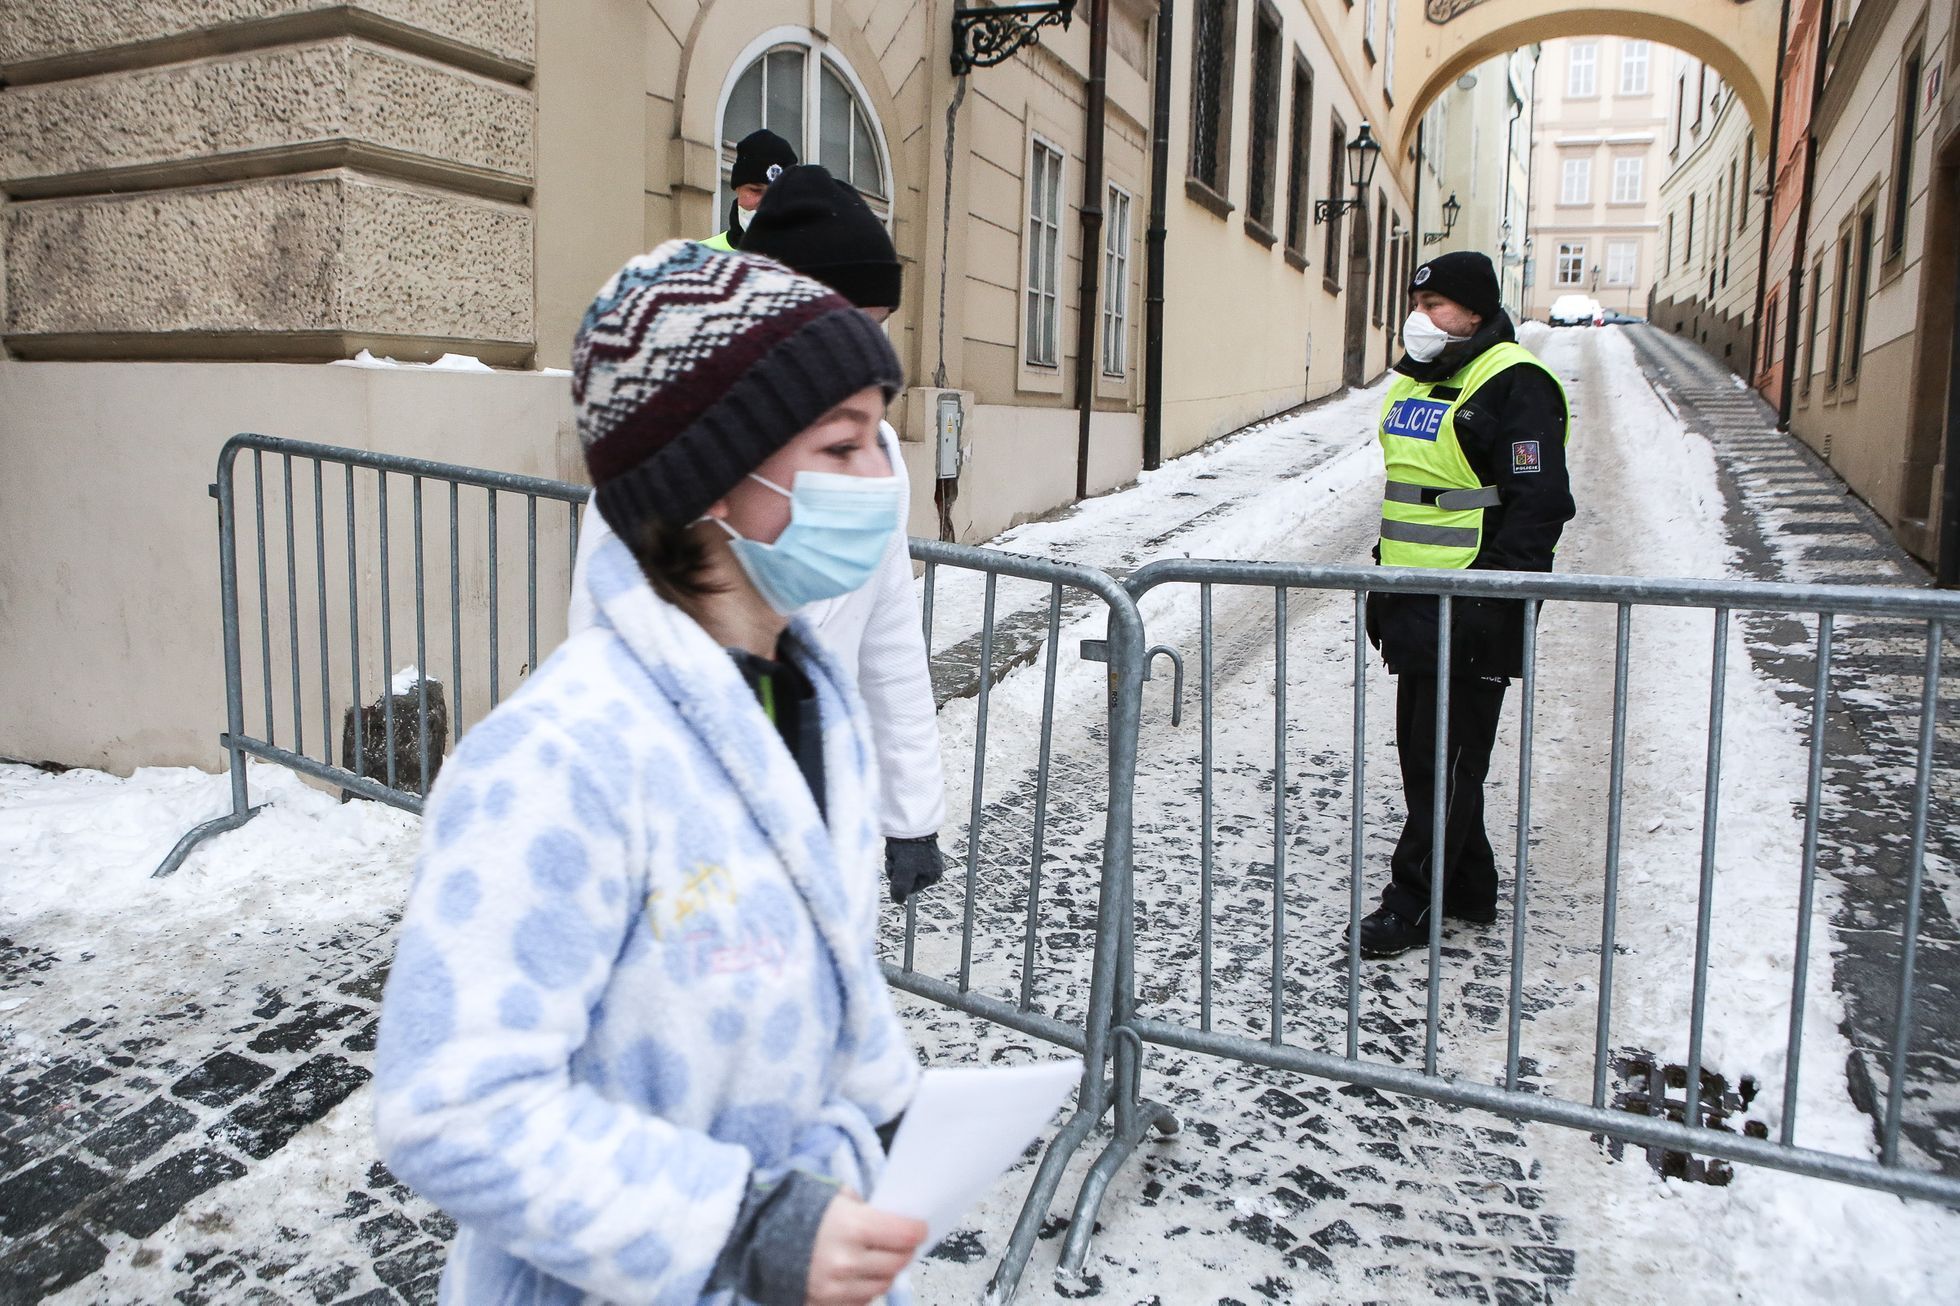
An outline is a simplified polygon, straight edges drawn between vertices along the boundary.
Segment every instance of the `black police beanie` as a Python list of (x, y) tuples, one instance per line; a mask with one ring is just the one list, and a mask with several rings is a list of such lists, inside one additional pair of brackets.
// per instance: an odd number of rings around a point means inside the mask
[(794, 149), (787, 140), (765, 128), (748, 134), (738, 143), (730, 181), (731, 187), (749, 184), (770, 185), (786, 170), (797, 165), (798, 159)]
[(1421, 290), (1442, 295), (1487, 320), (1495, 317), (1501, 310), (1499, 284), (1493, 264), (1485, 254), (1473, 251), (1459, 251), (1442, 255), (1418, 267), (1408, 286), (1409, 294)]
[(890, 235), (856, 190), (816, 164), (789, 168), (773, 184), (741, 237), (741, 252), (769, 257), (832, 288), (860, 308), (895, 308), (901, 303), (902, 271)]

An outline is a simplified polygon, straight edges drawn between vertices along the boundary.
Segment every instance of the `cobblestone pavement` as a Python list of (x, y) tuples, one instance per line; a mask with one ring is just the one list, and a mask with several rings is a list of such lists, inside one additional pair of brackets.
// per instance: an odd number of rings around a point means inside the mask
[[(147, 988), (101, 983), (114, 959), (0, 940), (0, 1014), (94, 976), (63, 1020), (0, 1052), (0, 1301), (432, 1303), (449, 1220), (396, 1183), (375, 1157), (365, 1127), (375, 1011), (392, 946), (393, 904), (383, 894), (309, 934), (272, 918), (240, 920), (222, 956)], [(1508, 1304), (1583, 1299), (1616, 1282), (1629, 1294), (1713, 1272), (1692, 1245), (1658, 1268), (1642, 1260), (1645, 1231), (1605, 1228), (1600, 1193), (1653, 1182), (1638, 1163), (1612, 1166), (1590, 1139), (1391, 1095), (1162, 1051), (1153, 1054), (1147, 1088), (1186, 1117), (1181, 1136), (1147, 1145), (1114, 1184), (1085, 1277), (1050, 1284), (1055, 1246), (1090, 1151), (1074, 1164), (1023, 1284), (1023, 1302), (1092, 1297), (1121, 1302), (1400, 1301), (1444, 1298)], [(1915, 583), (1860, 516), (1821, 472), (1728, 398), (1734, 387), (1652, 338), (1640, 343), (1664, 390), (1722, 451), (1733, 534), (1762, 571), (1827, 562), (1870, 583)], [(1273, 896), (1271, 763), (1248, 745), (1220, 787), (1214, 1018), (1221, 1029), (1266, 1036)], [(1094, 920), (1099, 738), (1091, 713), (1057, 747), (1033, 986), (1036, 1007), (1065, 1016), (1080, 1000)], [(1197, 1019), (1195, 905), (1188, 734), (1143, 759), (1168, 798), (1143, 821), (1141, 999), (1155, 1012)], [(1581, 979), (1598, 961), (1578, 882), (1534, 885), (1522, 1082), (1569, 1087), (1591, 1045)], [(991, 759), (976, 916), (988, 944), (974, 958), (976, 986), (1012, 996), (1018, 980), (1034, 787), (1028, 757)], [(1310, 1043), (1344, 1036), (1346, 880), (1292, 874), (1282, 900), (1301, 940), (1286, 960), (1286, 1036)], [(1509, 923), (1450, 935), (1442, 1013), (1444, 1063), (1486, 1078), (1505, 1052), (1511, 959)], [(1291, 746), (1289, 865), (1345, 864), (1346, 758), (1335, 721), (1306, 722)], [(1838, 854), (1829, 866), (1871, 890), (1847, 897), (1854, 962), (1872, 967), (1843, 979), (1862, 1072), (1883, 1095), (1885, 925), (1898, 917), (1897, 888)], [(1026, 1162), (917, 1273), (925, 1301), (973, 1300), (1001, 1252), (1030, 1171)], [(1413, 966), (1364, 971), (1363, 1055), (1404, 1063), (1421, 1059), (1427, 979)], [(1851, 717), (1864, 749), (1836, 774), (1844, 837), (1895, 843), (1896, 810), (1860, 819), (1852, 788), (1858, 767), (1897, 767), (1913, 723)], [(934, 1061), (1010, 1061), (1043, 1051), (999, 1030), (913, 1003), (907, 1017)], [(1221, 606), (1220, 675), (1239, 673), (1238, 729), (1270, 739), (1271, 705), (1258, 705), (1259, 613)], [(1953, 1032), (1933, 1010), (1956, 952), (1950, 918), (1935, 916), (1917, 1073), (1953, 1067)], [(1910, 634), (1864, 626), (1841, 645), (1845, 678), (1910, 675)], [(956, 973), (961, 899), (947, 883), (921, 912), (920, 969)], [(1908, 1137), (1952, 1168), (1951, 1099), (1914, 1097)], [(1366, 497), (1315, 525), (1332, 552), (1363, 550), (1374, 503)], [(1750, 634), (1792, 686), (1808, 680), (1787, 633), (1765, 628)], [(1302, 638), (1341, 618), (1339, 605), (1298, 601), (1289, 616)], [(1370, 807), (1369, 856), (1380, 865), (1393, 832), (1392, 804)], [(1794, 507), (1818, 527), (1814, 545), (1788, 543)], [(1004, 693), (995, 727), (1033, 738)], [(1549, 708), (1538, 723), (1547, 738), (1584, 725)], [(1394, 774), (1385, 737), (1367, 762), (1376, 778)], [(1718, 1190), (1702, 1190), (1683, 1205), (1712, 1212)], [(1573, 848), (1571, 862), (1595, 866), (1591, 848)], [(971, 714), (971, 699), (954, 699), (947, 717)]]
[[(1901, 969), (1908, 847), (1927, 633), (1922, 623), (1845, 616), (1835, 623), (1825, 813), (1820, 838), (1820, 869), (1844, 888), (1836, 923), (1843, 950), (1833, 965), (1854, 1052), (1848, 1071), (1855, 1101), (1879, 1123), (1888, 1092)], [(1930, 585), (1928, 572), (1898, 546), (1873, 513), (1802, 442), (1774, 430), (1775, 411), (1700, 351), (1657, 328), (1642, 327), (1633, 334), (1636, 348), (1689, 427), (1709, 437), (1722, 470), (1730, 533), (1751, 572), (1763, 580), (1916, 587)], [(1924, 893), (1902, 1132), (1904, 1151), (1950, 1175), (1960, 1175), (1960, 920), (1960, 701), (1960, 631), (1947, 630), (1938, 708), (1934, 787), (1928, 822), (1928, 891)], [(1786, 698), (1808, 712), (1816, 679), (1815, 627), (1757, 617), (1744, 625), (1756, 663), (1784, 685)]]

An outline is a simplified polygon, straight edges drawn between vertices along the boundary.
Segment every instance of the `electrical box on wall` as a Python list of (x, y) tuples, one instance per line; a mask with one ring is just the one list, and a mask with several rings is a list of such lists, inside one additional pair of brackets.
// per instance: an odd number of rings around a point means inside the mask
[(959, 475), (961, 463), (961, 439), (964, 418), (962, 396), (956, 391), (943, 391), (938, 394), (935, 409), (936, 475), (941, 480), (955, 479)]

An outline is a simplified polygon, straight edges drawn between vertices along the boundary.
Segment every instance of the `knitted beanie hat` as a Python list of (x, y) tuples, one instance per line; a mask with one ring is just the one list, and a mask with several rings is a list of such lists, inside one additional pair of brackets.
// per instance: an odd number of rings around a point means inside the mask
[(1417, 268), (1408, 287), (1408, 293), (1424, 290), (1442, 295), (1487, 320), (1495, 317), (1500, 311), (1500, 291), (1494, 266), (1486, 254), (1473, 251), (1458, 251), (1439, 256)]
[(891, 237), (857, 190), (816, 164), (789, 168), (773, 183), (742, 236), (741, 250), (775, 259), (831, 287), (861, 308), (898, 308), (903, 275)]
[(789, 441), (850, 395), (875, 384), (890, 398), (903, 385), (901, 367), (882, 329), (846, 300), (817, 282), (764, 259), (718, 253), (697, 242), (674, 240), (628, 262), (602, 289), (584, 317), (574, 344), (573, 389), (576, 423), (601, 516), (623, 539), (633, 540), (645, 524), (689, 524)]
[(731, 186), (750, 184), (770, 185), (786, 170), (796, 165), (798, 161), (794, 148), (782, 137), (766, 129), (760, 129), (745, 136), (737, 145), (730, 181)]

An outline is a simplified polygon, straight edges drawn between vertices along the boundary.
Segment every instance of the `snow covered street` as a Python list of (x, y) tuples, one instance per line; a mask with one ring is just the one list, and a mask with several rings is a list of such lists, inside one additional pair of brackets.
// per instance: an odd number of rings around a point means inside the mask
[[(0, 1302), (431, 1302), (450, 1224), (381, 1168), (367, 1127), (374, 1014), (419, 833), (414, 818), (253, 768), (257, 820), (204, 846), (173, 879), (147, 877), (180, 833), (227, 805), (224, 778), (157, 770), (129, 778), (0, 767)], [(1178, 1111), (1182, 1132), (1144, 1145), (1111, 1185), (1083, 1278), (1053, 1283), (1059, 1236), (1098, 1140), (1075, 1159), (1021, 1285), (1021, 1302), (1485, 1301), (1945, 1302), (1960, 1279), (1960, 1212), (1742, 1165), (1725, 1188), (1662, 1179), (1631, 1146), (1620, 1156), (1584, 1134), (1153, 1048), (1144, 1092)], [(1283, 810), (1283, 1037), (1304, 1048), (1346, 1049), (1353, 605), (1347, 593), (1292, 591), (1284, 608), (1285, 752), (1276, 767), (1275, 606), (1270, 589), (1214, 592), (1211, 988), (1202, 983), (1198, 596), (1170, 586), (1142, 602), (1150, 639), (1181, 650), (1187, 665), (1183, 723), (1173, 727), (1168, 664), (1146, 688), (1137, 788), (1138, 994), (1146, 1016), (1270, 1038), (1277, 803)], [(1716, 383), (1633, 328), (1552, 332), (1531, 326), (1524, 337), (1565, 378), (1574, 406), (1573, 485), (1581, 509), (1559, 552), (1564, 572), (1922, 583), (1875, 540), (1823, 470), (1795, 457), (1752, 409), (1711, 431), (1692, 405)], [(1882, 1081), (1918, 689), (1909, 631), (1845, 622), (1844, 744), (1831, 769), (1795, 1128), (1799, 1145), (1871, 1156), (1870, 1096)], [(1781, 1129), (1807, 748), (1807, 623), (1749, 619), (1728, 647), (1728, 721), (1706, 1062), (1741, 1098), (1735, 1125)], [(1378, 386), (1261, 424), (1064, 515), (1008, 531), (995, 547), (1124, 573), (1164, 556), (1366, 563), (1379, 515)], [(1551, 606), (1540, 625), (1520, 1068), (1529, 1087), (1585, 1102), (1593, 1089), (1614, 654), (1611, 606)], [(1610, 1049), (1680, 1063), (1687, 1054), (1710, 649), (1707, 613), (1643, 608), (1634, 623)], [(999, 581), (971, 958), (975, 989), (1010, 1001), (1021, 993), (1050, 587)], [(1069, 1018), (1086, 1002), (1104, 807), (1103, 669), (1074, 655), (1103, 631), (1096, 603), (1060, 605), (1054, 744), (1031, 987), (1038, 1009)], [(1452, 926), (1444, 942), (1440, 1066), (1469, 1080), (1502, 1082), (1507, 1047), (1519, 734), (1514, 686), (1492, 768), (1490, 827), (1508, 889), (1495, 926)], [(919, 907), (918, 971), (957, 978), (985, 586), (943, 568), (932, 582), (932, 641), (948, 772), (950, 875)], [(1960, 832), (1937, 818), (1928, 875), (1921, 1024), (1906, 1131), (1908, 1164), (1960, 1174), (1960, 1023), (1950, 976), (1960, 947)], [(1033, 1175), (1027, 1159), (915, 1273), (923, 1301), (978, 1300)], [(1361, 969), (1361, 1055), (1421, 1065), (1428, 963), (1418, 954)], [(1367, 683), (1365, 894), (1376, 899), (1399, 821), (1392, 682), (1372, 658)], [(1020, 1061), (1048, 1054), (1029, 1039), (911, 1000), (905, 1015), (930, 1062)], [(1952, 725), (1943, 725), (1940, 817), (1955, 803)], [(1607, 1099), (1632, 1085), (1609, 1068)]]

